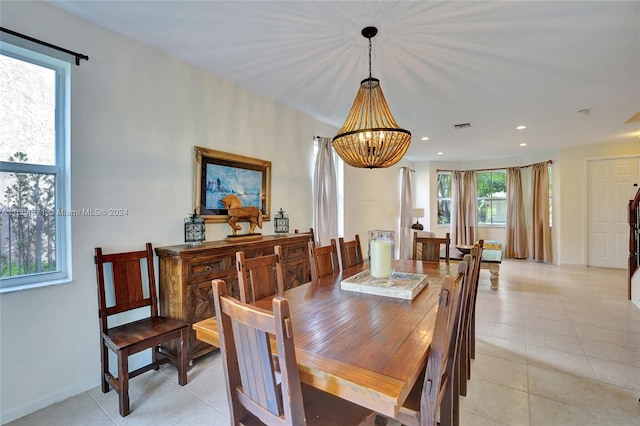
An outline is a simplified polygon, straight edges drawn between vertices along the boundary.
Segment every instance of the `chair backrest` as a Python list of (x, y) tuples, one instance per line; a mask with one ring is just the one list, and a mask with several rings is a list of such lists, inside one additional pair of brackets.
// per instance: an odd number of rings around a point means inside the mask
[(469, 299), (466, 307), (470, 314), (473, 314), (475, 309), (476, 299), (478, 295), (478, 281), (480, 278), (480, 268), (482, 265), (483, 240), (481, 240), (472, 246), (470, 254), (464, 256), (464, 258), (469, 264), (469, 273), (466, 279), (469, 283)]
[(245, 303), (254, 303), (257, 301), (276, 294), (284, 295), (284, 273), (282, 247), (277, 245), (274, 248), (274, 254), (251, 258), (245, 258), (244, 252), (240, 251), (236, 252), (236, 266), (238, 274), (238, 279), (240, 291), (240, 300)]
[[(238, 425), (243, 419), (247, 411), (252, 414), (265, 424), (272, 425), (306, 425), (300, 379), (297, 366), (288, 301), (284, 297), (277, 296), (272, 300), (273, 313), (239, 301), (228, 295), (225, 282), (221, 280), (214, 280), (212, 284), (227, 390), (227, 395), (231, 405), (231, 424)], [(270, 345), (270, 336), (274, 336), (277, 344), (279, 372), (275, 368)]]
[[(96, 273), (98, 288), (99, 314), (101, 319), (103, 333), (108, 329), (107, 320), (108, 316), (143, 307), (150, 306), (150, 317), (158, 317), (158, 312), (153, 257), (153, 251), (151, 243), (146, 243), (146, 249), (138, 251), (108, 254), (103, 254), (101, 247), (96, 247), (94, 261), (96, 265)], [(105, 275), (110, 276), (114, 287), (107, 289), (105, 283)], [(107, 294), (109, 299), (113, 298), (114, 303), (107, 303)], [(143, 266), (146, 271), (146, 279), (143, 271)]]
[(316, 247), (315, 243), (311, 242), (308, 243), (308, 247), (311, 269), (312, 282), (317, 282), (319, 278), (326, 276), (331, 275), (339, 270), (337, 254), (337, 249), (335, 239), (331, 239), (331, 244), (327, 246)]
[[(444, 399), (453, 400), (453, 380), (451, 366), (456, 365), (449, 360), (455, 360), (455, 353), (450, 353), (455, 350), (459, 329), (459, 322), (461, 293), (463, 285), (464, 274), (459, 274), (455, 279), (451, 276), (446, 276), (443, 280), (438, 304), (438, 308), (434, 331), (429, 353), (421, 397), (420, 412), (421, 425), (436, 425), (436, 414), (441, 403)], [(443, 414), (441, 409), (441, 419)]]
[(344, 241), (343, 237), (339, 237), (339, 245), (341, 261), (341, 266), (343, 270), (362, 263), (364, 262), (360, 240), (357, 233), (354, 240), (350, 241)]
[(468, 264), (468, 271), (465, 278), (463, 299), (461, 303), (462, 307), (461, 338), (460, 349), (458, 383), (460, 394), (466, 397), (467, 393), (467, 381), (470, 377), (471, 365), (470, 365), (472, 349), (475, 345), (473, 341), (475, 338), (475, 334), (472, 329), (475, 325), (475, 305), (478, 288), (478, 283), (481, 264), (482, 248), (483, 241), (478, 242), (472, 248), (469, 254), (464, 255), (463, 262)]
[(417, 232), (414, 232), (413, 239), (413, 246), (412, 259), (417, 260), (435, 262), (439, 263), (441, 259), (442, 247), (444, 244), (444, 259), (448, 265), (450, 258), (450, 234), (446, 232), (446, 237), (442, 238), (432, 237), (419, 237)]

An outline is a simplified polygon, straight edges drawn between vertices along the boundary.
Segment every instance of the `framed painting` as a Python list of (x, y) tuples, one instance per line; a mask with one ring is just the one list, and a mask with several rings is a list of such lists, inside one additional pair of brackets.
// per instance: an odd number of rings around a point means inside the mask
[(195, 158), (194, 189), (195, 211), (207, 222), (213, 223), (220, 222), (227, 222), (229, 218), (227, 207), (223, 201), (227, 197), (237, 198), (243, 207), (255, 206), (261, 210), (264, 221), (270, 221), (270, 196), (271, 174), (271, 162), (267, 161), (206, 148), (195, 146)]

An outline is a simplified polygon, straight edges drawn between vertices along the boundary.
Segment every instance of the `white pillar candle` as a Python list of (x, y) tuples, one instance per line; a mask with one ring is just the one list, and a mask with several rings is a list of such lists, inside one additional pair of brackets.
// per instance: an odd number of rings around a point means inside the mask
[(371, 275), (375, 278), (388, 278), (392, 273), (393, 266), (392, 257), (392, 242), (389, 240), (375, 240), (370, 242), (370, 263)]

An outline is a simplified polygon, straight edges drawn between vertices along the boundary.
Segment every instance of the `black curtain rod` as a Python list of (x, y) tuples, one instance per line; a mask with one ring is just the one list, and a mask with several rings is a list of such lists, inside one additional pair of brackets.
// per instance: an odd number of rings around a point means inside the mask
[(25, 39), (32, 42), (43, 45), (50, 48), (66, 53), (75, 57), (75, 62), (78, 67), (80, 64), (80, 60), (89, 60), (88, 56), (80, 53), (74, 52), (69, 50), (49, 43), (14, 31), (0, 26), (0, 32), (5, 32), (14, 36)]
[[(488, 171), (505, 170), (511, 167), (498, 167), (496, 168), (495, 168), (476, 169), (476, 171), (482, 172), (483, 171)], [(457, 170), (440, 169), (437, 169), (436, 172), (452, 172)], [(521, 168), (526, 168), (531, 167), (534, 165), (532, 164), (528, 164), (530, 165), (519, 166), (515, 166)], [(548, 164), (552, 164), (552, 160), (548, 160), (547, 162)], [(468, 170), (459, 170), (462, 171), (470, 171)]]

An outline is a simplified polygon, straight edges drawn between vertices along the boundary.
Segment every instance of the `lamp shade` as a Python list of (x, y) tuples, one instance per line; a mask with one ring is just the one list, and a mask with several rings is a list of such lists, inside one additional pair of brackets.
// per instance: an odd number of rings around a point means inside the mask
[(419, 218), (425, 217), (425, 209), (423, 208), (415, 208), (411, 210), (412, 217)]

